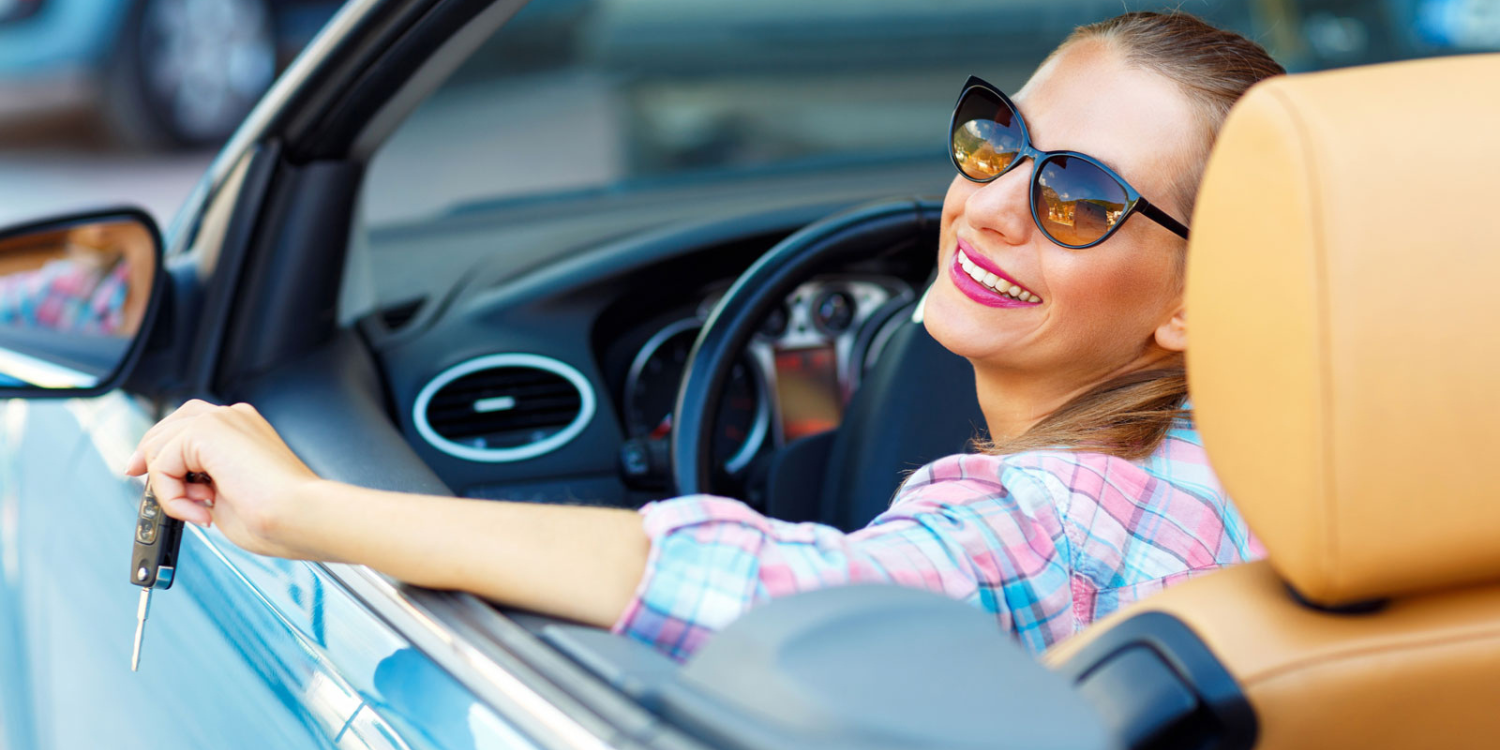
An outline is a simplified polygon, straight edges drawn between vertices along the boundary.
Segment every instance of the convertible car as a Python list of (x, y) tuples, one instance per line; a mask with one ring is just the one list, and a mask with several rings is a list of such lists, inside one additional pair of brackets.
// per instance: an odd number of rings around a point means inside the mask
[[(1481, 209), (1500, 184), (1500, 55), (1472, 55), (1295, 75), (1262, 84), (1236, 108), (1215, 149), (1194, 219), (1188, 279), (1195, 409), (1215, 468), (1268, 549), (1269, 559), (1195, 578), (1102, 621), (1037, 662), (969, 605), (894, 586), (856, 586), (789, 597), (749, 612), (682, 664), (623, 636), (392, 580), (364, 567), (264, 558), (241, 551), (214, 529), (185, 529), (173, 585), (154, 596), (138, 673), (129, 668), (137, 589), (127, 585), (126, 560), (144, 487), (119, 473), (143, 431), (186, 398), (252, 402), (321, 476), (372, 487), (441, 495), (630, 507), (683, 492), (729, 493), (777, 517), (859, 528), (884, 505), (905, 471), (966, 447), (977, 432), (972, 373), (924, 333), (919, 302), (933, 270), (938, 195), (952, 175), (940, 139), (957, 85), (978, 69), (1015, 84), (1056, 40), (1035, 38), (1063, 4), (776, 2), (724, 5), (648, 0), (590, 5), (566, 50), (536, 44), (537, 56), (496, 54), (521, 0), (350, 0), (247, 118), (166, 232), (130, 208), (56, 218), (0, 231), (0, 451), (0, 737), (6, 748), (1232, 748), (1492, 746), (1500, 730), (1500, 523), (1488, 463), (1500, 437), (1500, 339), (1487, 330), (1500, 311), (1491, 278), (1500, 229)], [(1078, 24), (1118, 11), (1103, 2), (1070, 4)]]

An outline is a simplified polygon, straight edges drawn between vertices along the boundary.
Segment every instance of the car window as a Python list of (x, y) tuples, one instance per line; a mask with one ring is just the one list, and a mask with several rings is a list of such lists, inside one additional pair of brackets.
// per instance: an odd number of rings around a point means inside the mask
[[(922, 155), (941, 160), (948, 109), (967, 75), (977, 74), (1014, 89), (1076, 22), (1118, 13), (1118, 1), (880, 0), (760, 0), (752, 4), (714, 0), (534, 0), (503, 28), (410, 117), (374, 158), (366, 183), (363, 220), (372, 228), (441, 216), (468, 204), (699, 177), (777, 169), (816, 168), (831, 161), (909, 158)], [(1222, 4), (1232, 21), (1241, 22), (1228, 2)], [(1076, 6), (1076, 14), (1058, 12), (1061, 5)]]
[[(410, 116), (374, 156), (364, 184), (360, 229), (373, 236), (386, 228), (435, 222), (470, 209), (546, 201), (592, 191), (628, 191), (779, 171), (818, 170), (843, 164), (908, 159), (945, 160), (944, 134), (952, 102), (967, 75), (977, 74), (1012, 92), (1074, 26), (1120, 13), (1120, 0), (823, 0), (813, 3), (802, 0), (533, 0)], [(1298, 2), (1195, 2), (1171, 4), (1261, 41), (1292, 71), (1419, 56), (1500, 49), (1500, 3), (1490, 0), (1305, 0)]]

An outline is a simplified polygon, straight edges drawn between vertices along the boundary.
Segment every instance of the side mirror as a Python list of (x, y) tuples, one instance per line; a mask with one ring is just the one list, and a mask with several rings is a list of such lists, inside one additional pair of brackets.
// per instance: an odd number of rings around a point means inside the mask
[(163, 292), (162, 242), (154, 219), (138, 209), (117, 209), (51, 219), (0, 231), (0, 398), (72, 397), (98, 395), (119, 386), (139, 357)]

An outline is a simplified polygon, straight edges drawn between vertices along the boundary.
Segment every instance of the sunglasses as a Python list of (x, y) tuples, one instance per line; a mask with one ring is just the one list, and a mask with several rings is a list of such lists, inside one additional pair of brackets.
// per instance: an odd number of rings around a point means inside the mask
[(970, 77), (957, 101), (950, 126), (950, 156), (962, 176), (976, 183), (988, 183), (1007, 173), (1025, 158), (1031, 158), (1035, 165), (1028, 191), (1033, 221), (1050, 240), (1063, 247), (1079, 249), (1100, 244), (1118, 230), (1131, 215), (1138, 212), (1186, 240), (1190, 230), (1147, 200), (1115, 171), (1093, 157), (1073, 151), (1040, 151), (1032, 145), (1026, 126), (1014, 104), (997, 88), (977, 77)]

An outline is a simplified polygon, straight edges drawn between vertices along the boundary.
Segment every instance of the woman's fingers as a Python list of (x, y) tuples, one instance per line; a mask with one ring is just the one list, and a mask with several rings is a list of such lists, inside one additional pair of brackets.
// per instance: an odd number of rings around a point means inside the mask
[(212, 509), (215, 496), (213, 488), (209, 485), (195, 482), (188, 482), (185, 486), (185, 495), (188, 499), (205, 506)]
[(139, 475), (145, 473), (165, 445), (199, 421), (192, 419), (180, 419), (169, 425), (159, 424), (144, 436), (138, 446), (127, 467), (127, 475)]
[(304, 486), (318, 479), (283, 442), (268, 422), (250, 405), (216, 406), (202, 402), (189, 402), (146, 432), (126, 467), (128, 474), (145, 474), (165, 512), (175, 518), (205, 526), (215, 521), (231, 540), (250, 550), (279, 550), (277, 538), (284, 514)]
[(185, 480), (189, 471), (197, 471), (199, 467), (191, 466), (189, 452), (191, 447), (185, 435), (178, 435), (150, 457), (151, 464), (147, 479), (160, 505), (169, 516), (206, 527), (211, 523), (212, 518), (209, 509), (192, 498), (189, 487), (202, 485), (191, 485)]
[(202, 400), (194, 399), (185, 403), (148, 430), (139, 442), (136, 450), (128, 460), (125, 469), (125, 475), (136, 476), (146, 472), (148, 460), (153, 453), (152, 447), (163, 444), (183, 428), (188, 421), (194, 418), (221, 408)]

